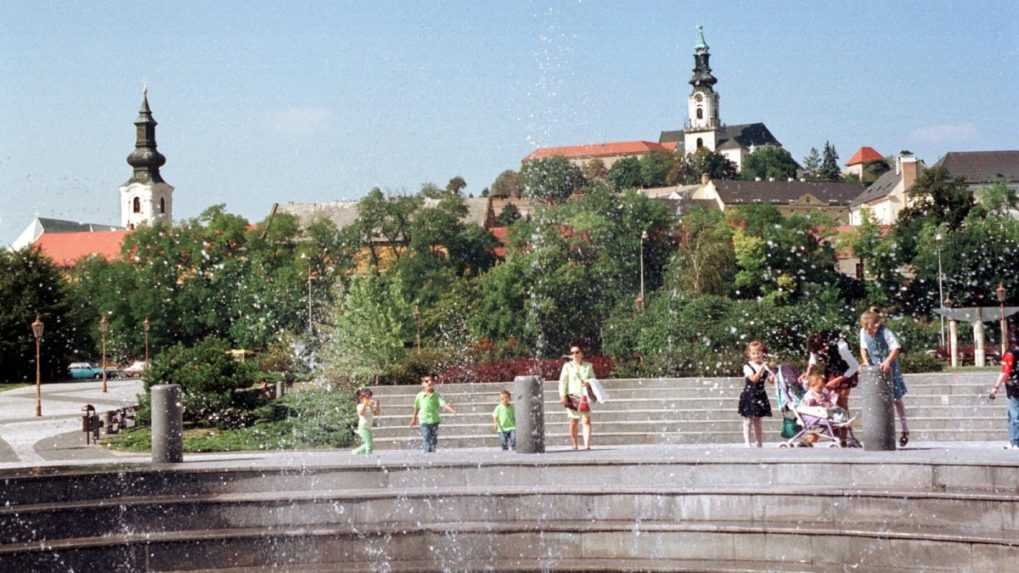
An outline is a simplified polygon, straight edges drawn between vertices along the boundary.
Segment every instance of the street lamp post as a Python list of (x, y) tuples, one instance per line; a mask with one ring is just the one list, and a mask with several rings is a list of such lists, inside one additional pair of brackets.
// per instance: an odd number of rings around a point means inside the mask
[(639, 305), (641, 309), (643, 309), (645, 300), (645, 272), (644, 268), (645, 244), (648, 238), (648, 234), (646, 230), (644, 230), (641, 235), (640, 242), (640, 292)]
[(1003, 359), (1008, 349), (1008, 325), (1005, 316), (1004, 305), (1006, 298), (1006, 291), (1002, 283), (999, 282), (999, 284), (995, 291), (1000, 307), (1000, 320), (1001, 342), (1001, 357)]
[(937, 243), (938, 269), (938, 275), (939, 297), (941, 313), (941, 326), (940, 330), (941, 346), (945, 348), (945, 319), (944, 315), (945, 303), (944, 305), (945, 297), (943, 287), (943, 274), (942, 267), (941, 244), (943, 237), (941, 233), (938, 233), (934, 236)]
[(101, 374), (102, 380), (101, 391), (106, 394), (108, 390), (107, 383), (106, 350), (106, 337), (109, 327), (108, 318), (104, 315), (101, 319), (99, 326), (101, 337), (101, 351), (102, 355), (101, 366)]
[(42, 417), (41, 385), (40, 343), (44, 330), (44, 325), (37, 314), (36, 320), (31, 325), (32, 331), (35, 339), (36, 357), (36, 396), (35, 417)]
[(145, 365), (147, 369), (149, 362), (149, 340), (150, 322), (148, 318), (145, 318), (143, 322), (144, 339), (145, 349)]
[(413, 310), (413, 316), (415, 321), (416, 331), (416, 349), (420, 354), (421, 348), (421, 340), (420, 317), (420, 311), (418, 305), (414, 305)]

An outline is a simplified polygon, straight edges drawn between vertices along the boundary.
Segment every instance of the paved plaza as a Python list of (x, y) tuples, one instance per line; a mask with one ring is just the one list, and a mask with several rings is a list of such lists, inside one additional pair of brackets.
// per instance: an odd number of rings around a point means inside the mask
[(137, 404), (137, 397), (142, 391), (143, 383), (136, 379), (108, 380), (108, 393), (101, 393), (101, 381), (54, 383), (42, 385), (42, 417), (35, 417), (36, 388), (31, 386), (14, 389), (0, 393), (0, 465), (35, 465), (47, 461), (83, 459), (93, 461), (114, 459), (118, 455), (105, 449), (87, 446), (81, 427), (82, 407), (91, 403), (99, 413)]

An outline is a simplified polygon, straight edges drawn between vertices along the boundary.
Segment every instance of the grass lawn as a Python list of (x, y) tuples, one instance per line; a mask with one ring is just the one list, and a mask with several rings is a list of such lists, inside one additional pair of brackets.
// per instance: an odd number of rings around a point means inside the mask
[(0, 392), (33, 385), (28, 383), (12, 383), (0, 382)]

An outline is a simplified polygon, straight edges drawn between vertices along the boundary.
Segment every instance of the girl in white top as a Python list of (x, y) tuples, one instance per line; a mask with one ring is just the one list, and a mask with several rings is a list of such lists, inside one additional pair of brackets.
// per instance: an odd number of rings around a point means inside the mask
[(372, 398), (372, 393), (370, 389), (364, 388), (357, 392), (358, 405), (357, 403), (358, 424), (356, 433), (360, 438), (362, 443), (358, 448), (354, 449), (352, 453), (357, 454), (371, 454), (374, 450), (372, 429), (374, 421), (374, 416), (380, 415), (380, 403)]

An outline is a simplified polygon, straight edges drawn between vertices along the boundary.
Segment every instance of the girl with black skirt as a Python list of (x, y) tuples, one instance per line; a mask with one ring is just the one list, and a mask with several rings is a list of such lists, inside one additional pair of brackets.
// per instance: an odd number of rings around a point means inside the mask
[(765, 350), (764, 344), (756, 340), (749, 343), (746, 349), (746, 353), (749, 360), (743, 367), (745, 385), (741, 393), (739, 403), (739, 413), (743, 418), (743, 434), (746, 447), (752, 447), (751, 440), (751, 433), (756, 434), (755, 443), (759, 449), (763, 444), (763, 430), (762, 417), (772, 417), (771, 407), (764, 382), (774, 383), (774, 375), (767, 366), (764, 360)]

